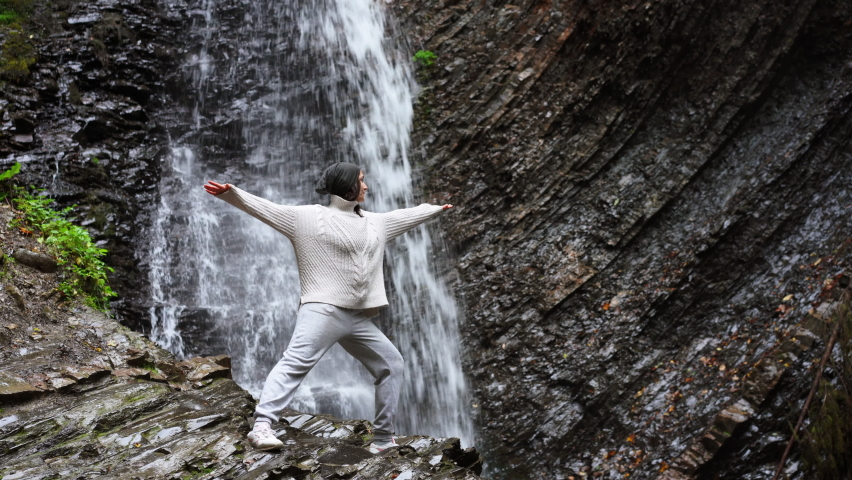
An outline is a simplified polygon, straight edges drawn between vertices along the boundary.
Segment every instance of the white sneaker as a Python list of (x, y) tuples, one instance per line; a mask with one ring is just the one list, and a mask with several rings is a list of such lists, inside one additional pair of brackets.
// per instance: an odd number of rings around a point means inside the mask
[(276, 438), (275, 433), (267, 422), (256, 422), (252, 431), (247, 435), (247, 439), (250, 445), (256, 449), (261, 450), (268, 450), (279, 449), (283, 447), (283, 442), (282, 442)]
[(383, 451), (391, 448), (398, 447), (398, 445), (395, 440), (395, 437), (391, 437), (391, 439), (387, 441), (373, 441), (370, 445), (368, 449), (370, 452), (376, 454)]

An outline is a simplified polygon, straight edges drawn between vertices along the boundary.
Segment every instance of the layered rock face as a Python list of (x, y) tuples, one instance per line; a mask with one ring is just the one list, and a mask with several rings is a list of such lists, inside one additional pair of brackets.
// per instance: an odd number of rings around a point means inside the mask
[[(813, 353), (806, 350), (822, 328), (805, 321), (808, 310), (825, 308), (850, 257), (852, 161), (852, 81), (852, 12), (847, 1), (774, 2), (648, 1), (591, 2), (549, 1), (493, 2), (455, 1), (400, 1), (392, 7), (410, 33), (413, 50), (427, 49), (438, 55), (436, 66), (420, 68), (419, 120), (414, 133), (422, 154), (423, 184), (434, 200), (456, 204), (456, 212), (441, 221), (442, 234), (458, 253), (458, 288), (465, 302), (467, 366), (475, 387), (483, 442), (490, 443), (492, 475), (507, 478), (567, 478), (583, 474), (607, 478), (675, 476), (710, 478), (771, 478), (795, 415), (801, 391)], [(700, 453), (688, 454), (689, 449), (720, 423), (725, 425)]]
[(145, 327), (149, 297), (146, 275), (147, 259), (138, 253), (145, 251), (151, 226), (151, 212), (157, 207), (161, 160), (168, 153), (169, 137), (188, 116), (175, 105), (169, 94), (181, 91), (182, 77), (177, 65), (182, 50), (176, 39), (189, 19), (178, 1), (170, 4), (146, 0), (115, 1), (105, 0), (93, 2), (33, 2), (32, 14), (25, 23), (35, 62), (28, 77), (14, 81), (4, 81), (0, 95), (0, 154), (3, 158), (0, 169), (19, 161), (23, 167), (14, 182), (44, 189), (63, 206), (74, 204), (77, 222), (87, 227), (99, 244), (109, 250), (108, 263), (116, 269), (110, 280), (120, 297), (112, 304), (122, 321), (138, 329)]
[[(254, 407), (254, 399), (231, 380), (228, 357), (198, 358), (180, 362), (142, 336), (126, 329), (99, 312), (78, 310), (67, 316), (58, 311), (50, 323), (24, 321), (15, 325), (7, 342), (19, 351), (0, 354), (0, 398), (4, 406), (0, 419), (0, 475), (7, 479), (65, 478), (212, 479), (390, 478), (405, 475), (410, 478), (478, 479), (470, 467), (480, 471), (482, 462), (474, 449), (461, 450), (458, 439), (436, 439), (420, 436), (400, 438), (400, 447), (373, 455), (363, 445), (372, 426), (366, 421), (336, 419), (327, 415), (311, 415), (289, 410), (282, 416), (288, 423), (277, 424), (275, 430), (286, 446), (281, 452), (256, 452), (244, 442), (249, 429), (247, 419)], [(7, 308), (1, 316), (8, 320)]]

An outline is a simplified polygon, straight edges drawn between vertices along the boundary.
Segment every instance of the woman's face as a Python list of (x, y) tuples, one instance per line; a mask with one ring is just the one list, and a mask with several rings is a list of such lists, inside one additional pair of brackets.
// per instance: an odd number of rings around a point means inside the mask
[(362, 170), (359, 175), (359, 180), (360, 188), (358, 197), (356, 199), (357, 202), (360, 203), (364, 201), (366, 192), (368, 190), (368, 186), (364, 181), (364, 174)]

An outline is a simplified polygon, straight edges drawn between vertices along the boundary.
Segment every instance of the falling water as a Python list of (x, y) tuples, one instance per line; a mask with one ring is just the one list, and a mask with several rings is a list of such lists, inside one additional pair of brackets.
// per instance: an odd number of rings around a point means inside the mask
[[(255, 0), (229, 53), (215, 37), (220, 28), (216, 3), (206, 0), (198, 5), (196, 38), (201, 43), (184, 67), (195, 88), (193, 130), (177, 140), (164, 166), (160, 189), (161, 201), (151, 243), (152, 337), (179, 356), (226, 352), (233, 357), (235, 379), (257, 396), (267, 373), (286, 347), (293, 330), (299, 299), (298, 275), (293, 250), (284, 236), (204, 192), (201, 185), (210, 178), (235, 184), (246, 190), (282, 204), (324, 203), (328, 200), (314, 193), (312, 185), (324, 166), (340, 160), (362, 164), (370, 189), (364, 208), (379, 212), (416, 205), (408, 148), (416, 87), (410, 71), (410, 56), (395, 42), (381, 5), (373, 0), (302, 0), (294, 2)], [(423, 226), (396, 240), (387, 251), (390, 306), (378, 322), (406, 358), (406, 376), (397, 425), (398, 433), (461, 437), (464, 444), (472, 443), (473, 432), (468, 410), (469, 400), (461, 367), (456, 303), (435, 269), (437, 246)], [(297, 392), (292, 408), (349, 418), (373, 418), (373, 381), (363, 367), (337, 346), (320, 361)], [(222, 155), (222, 139), (230, 136), (242, 155)]]

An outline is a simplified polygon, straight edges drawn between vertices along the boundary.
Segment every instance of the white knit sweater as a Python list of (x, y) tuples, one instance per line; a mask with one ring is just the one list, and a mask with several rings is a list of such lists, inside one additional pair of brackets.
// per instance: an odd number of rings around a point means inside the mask
[(383, 277), (383, 259), (386, 242), (417, 226), (442, 211), (442, 207), (428, 204), (386, 213), (375, 213), (362, 211), (363, 217), (359, 217), (353, 210), (357, 202), (345, 200), (332, 194), (329, 207), (318, 205), (292, 206), (279, 205), (232, 186), (227, 192), (221, 193), (217, 197), (252, 215), (280, 232), (290, 239), (295, 249), (301, 287), (301, 303), (320, 302), (351, 309), (374, 309), (388, 304)]

